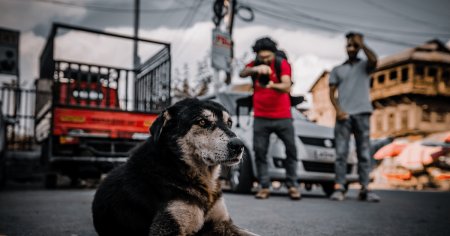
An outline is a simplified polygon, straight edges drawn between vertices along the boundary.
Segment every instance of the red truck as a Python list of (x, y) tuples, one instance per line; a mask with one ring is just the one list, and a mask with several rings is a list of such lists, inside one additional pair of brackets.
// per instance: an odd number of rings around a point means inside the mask
[[(57, 59), (53, 58), (53, 44), (58, 28), (86, 31), (92, 33), (125, 39), (135, 40), (130, 37), (71, 26), (55, 24), (46, 47), (41, 57), (41, 76), (36, 82), (36, 91), (35, 132), (36, 140), (42, 143), (42, 154), (41, 161), (46, 167), (45, 186), (51, 188), (57, 185), (58, 176), (65, 175), (69, 177), (73, 185), (77, 184), (79, 179), (86, 178), (99, 178), (101, 174), (109, 171), (114, 167), (126, 161), (132, 151), (140, 142), (148, 137), (150, 126), (160, 111), (170, 104), (170, 46), (165, 43), (158, 43), (163, 46), (160, 51), (144, 63), (136, 68), (120, 68), (111, 66)], [(150, 43), (158, 42), (146, 40)]]

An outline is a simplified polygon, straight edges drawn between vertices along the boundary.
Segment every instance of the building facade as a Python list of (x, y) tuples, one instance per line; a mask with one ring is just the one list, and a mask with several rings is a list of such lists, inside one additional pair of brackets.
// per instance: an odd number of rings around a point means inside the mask
[(371, 80), (371, 97), (375, 110), (371, 118), (372, 136), (376, 138), (390, 135), (397, 136), (420, 135), (425, 135), (439, 131), (450, 130), (450, 50), (441, 42), (437, 40), (432, 40), (424, 44), (397, 54), (384, 58), (378, 63), (377, 69), (373, 74)]
[(325, 126), (333, 127), (335, 123), (336, 112), (329, 98), (329, 84), (328, 86), (329, 78), (329, 71), (324, 71), (313, 85), (309, 91), (312, 95), (312, 102), (313, 104), (311, 108), (308, 113), (308, 118), (312, 121)]
[[(425, 135), (439, 131), (450, 130), (450, 49), (438, 40), (432, 40), (417, 47), (408, 49), (403, 52), (389, 56), (380, 60), (376, 70), (371, 77), (371, 97), (374, 110), (371, 119), (371, 136), (375, 138), (391, 136)], [(328, 72), (324, 72), (310, 90), (313, 95), (313, 107), (310, 117), (318, 123), (329, 126), (334, 126), (334, 117), (335, 111), (329, 100)]]

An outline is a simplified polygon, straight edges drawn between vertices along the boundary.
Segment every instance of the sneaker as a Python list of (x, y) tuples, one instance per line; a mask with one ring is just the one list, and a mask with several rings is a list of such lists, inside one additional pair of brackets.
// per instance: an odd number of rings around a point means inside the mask
[(300, 200), (301, 198), (301, 194), (297, 188), (295, 187), (290, 187), (288, 190), (289, 197), (293, 200)]
[(346, 198), (345, 197), (343, 190), (335, 190), (331, 196), (330, 197), (331, 200), (338, 201), (342, 201)]
[(259, 190), (255, 196), (255, 198), (260, 199), (267, 199), (270, 195), (270, 190), (267, 188), (263, 188)]
[(374, 193), (370, 191), (362, 189), (359, 194), (358, 198), (360, 201), (375, 202), (380, 202), (380, 197)]

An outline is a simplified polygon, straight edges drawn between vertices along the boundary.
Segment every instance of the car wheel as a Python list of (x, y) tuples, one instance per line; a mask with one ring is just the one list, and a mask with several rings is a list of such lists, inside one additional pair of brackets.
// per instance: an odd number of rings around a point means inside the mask
[(240, 164), (232, 167), (230, 169), (229, 176), (228, 180), (230, 185), (230, 190), (234, 192), (241, 193), (250, 193), (253, 186), (253, 176), (250, 156), (249, 155), (247, 149), (245, 149), (243, 158)]
[(324, 192), (327, 197), (330, 197), (334, 191), (334, 183), (332, 182), (328, 182), (326, 183), (322, 183), (322, 188)]

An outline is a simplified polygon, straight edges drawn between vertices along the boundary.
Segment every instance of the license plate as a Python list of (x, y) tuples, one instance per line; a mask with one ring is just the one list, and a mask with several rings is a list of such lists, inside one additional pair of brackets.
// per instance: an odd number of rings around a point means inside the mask
[(315, 150), (314, 154), (314, 158), (317, 160), (326, 161), (334, 161), (335, 159), (335, 152), (330, 150)]

